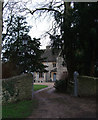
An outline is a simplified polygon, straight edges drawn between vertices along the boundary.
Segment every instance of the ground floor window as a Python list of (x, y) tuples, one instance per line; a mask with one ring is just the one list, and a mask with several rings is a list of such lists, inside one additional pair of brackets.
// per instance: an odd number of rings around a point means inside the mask
[(39, 74), (39, 78), (44, 78), (44, 73), (40, 72)]

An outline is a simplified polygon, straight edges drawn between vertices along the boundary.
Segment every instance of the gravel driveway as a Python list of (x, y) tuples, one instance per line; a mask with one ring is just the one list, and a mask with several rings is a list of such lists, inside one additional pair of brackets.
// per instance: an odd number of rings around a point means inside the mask
[(46, 89), (35, 94), (35, 99), (38, 99), (39, 103), (37, 110), (36, 108), (35, 110), (29, 118), (95, 118), (96, 116), (96, 98), (90, 98), (76, 97), (66, 94), (57, 93), (55, 92), (55, 88), (51, 87), (53, 86), (53, 82), (51, 85), (48, 86), (52, 86), (50, 87), (52, 88)]

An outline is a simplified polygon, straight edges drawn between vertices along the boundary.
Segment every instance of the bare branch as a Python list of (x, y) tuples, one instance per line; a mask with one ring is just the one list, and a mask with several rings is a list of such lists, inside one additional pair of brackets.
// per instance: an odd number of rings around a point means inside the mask
[(58, 12), (61, 16), (61, 12), (60, 12), (57, 10), (50, 8), (36, 8), (35, 10), (31, 11), (30, 9), (26, 8), (24, 9), (28, 10), (32, 15), (37, 11), (49, 11), (47, 12), (51, 11)]
[(7, 6), (9, 2), (7, 2), (3, 7), (3, 11), (6, 6)]

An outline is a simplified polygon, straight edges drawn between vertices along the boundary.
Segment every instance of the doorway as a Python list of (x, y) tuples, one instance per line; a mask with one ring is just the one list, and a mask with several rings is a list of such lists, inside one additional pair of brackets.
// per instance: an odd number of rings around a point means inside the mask
[(56, 73), (54, 73), (53, 76), (53, 80), (55, 83), (56, 79)]

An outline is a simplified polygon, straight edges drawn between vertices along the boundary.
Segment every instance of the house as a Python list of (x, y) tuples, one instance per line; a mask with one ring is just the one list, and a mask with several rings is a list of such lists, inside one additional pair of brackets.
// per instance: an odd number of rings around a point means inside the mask
[(34, 82), (44, 82), (55, 81), (60, 79), (62, 73), (67, 72), (67, 67), (63, 65), (64, 61), (60, 53), (61, 53), (61, 50), (56, 50), (53, 54), (53, 52), (50, 46), (46, 46), (46, 50), (45, 48), (43, 55), (42, 54), (42, 58), (46, 58), (43, 62), (43, 64), (47, 66), (46, 69), (48, 72), (39, 72), (41, 73), (37, 72), (34, 72), (34, 79), (35, 77)]

